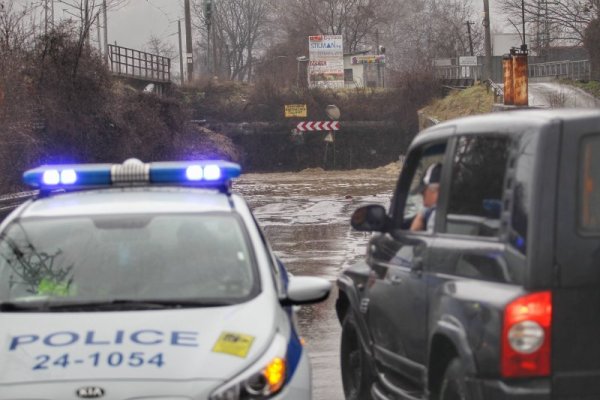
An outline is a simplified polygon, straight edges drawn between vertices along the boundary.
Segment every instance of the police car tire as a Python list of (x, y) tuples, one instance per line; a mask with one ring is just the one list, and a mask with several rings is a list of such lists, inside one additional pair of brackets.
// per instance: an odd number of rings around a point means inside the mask
[(371, 387), (374, 381), (374, 376), (368, 364), (368, 355), (364, 350), (360, 341), (358, 327), (351, 311), (346, 314), (342, 324), (341, 345), (340, 354), (342, 378), (343, 387), (346, 400), (368, 400), (372, 399), (371, 392)]
[(444, 374), (440, 389), (439, 400), (470, 400), (467, 391), (465, 382), (466, 374), (463, 364), (459, 358), (454, 358), (449, 362)]

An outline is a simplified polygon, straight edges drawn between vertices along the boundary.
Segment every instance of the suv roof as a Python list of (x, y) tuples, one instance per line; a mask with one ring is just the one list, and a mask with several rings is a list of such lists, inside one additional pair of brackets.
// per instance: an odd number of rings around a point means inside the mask
[(417, 135), (410, 147), (414, 147), (433, 140), (446, 138), (452, 136), (455, 132), (455, 128), (458, 128), (460, 133), (467, 134), (471, 133), (484, 134), (493, 134), (501, 132), (511, 135), (517, 135), (522, 133), (522, 128), (546, 125), (554, 121), (578, 120), (588, 118), (596, 118), (600, 117), (600, 111), (592, 109), (566, 109), (538, 110), (525, 109), (459, 118), (441, 123), (430, 128)]

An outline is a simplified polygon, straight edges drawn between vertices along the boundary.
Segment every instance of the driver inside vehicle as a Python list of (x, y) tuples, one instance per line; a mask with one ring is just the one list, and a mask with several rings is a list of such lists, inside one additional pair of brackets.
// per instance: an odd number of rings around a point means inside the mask
[(416, 192), (421, 194), (423, 206), (421, 210), (417, 213), (412, 222), (410, 228), (411, 231), (420, 231), (433, 232), (436, 209), (438, 198), (442, 164), (440, 163), (435, 163), (427, 167), (419, 185), (416, 190)]

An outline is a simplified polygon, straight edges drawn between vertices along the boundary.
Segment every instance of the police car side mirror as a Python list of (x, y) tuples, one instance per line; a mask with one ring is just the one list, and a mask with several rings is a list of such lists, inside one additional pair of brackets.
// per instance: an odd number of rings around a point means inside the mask
[(351, 226), (358, 231), (373, 231), (384, 232), (390, 225), (390, 219), (387, 215), (385, 208), (380, 205), (369, 205), (358, 208), (351, 217)]
[(331, 288), (331, 283), (327, 280), (322, 278), (303, 276), (292, 276), (289, 281), (287, 291), (287, 297), (280, 300), (281, 304), (285, 306), (309, 304), (320, 302), (326, 299), (329, 295)]

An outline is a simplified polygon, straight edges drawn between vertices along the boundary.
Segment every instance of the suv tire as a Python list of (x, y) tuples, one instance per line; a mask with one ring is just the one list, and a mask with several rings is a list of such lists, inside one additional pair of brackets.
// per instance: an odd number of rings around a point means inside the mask
[(359, 337), (359, 331), (351, 310), (346, 315), (342, 324), (341, 345), (340, 353), (342, 381), (346, 400), (369, 400), (372, 398), (371, 393), (371, 387), (374, 381), (374, 375), (368, 364), (368, 355), (364, 350)]
[(465, 383), (466, 373), (460, 358), (454, 358), (449, 362), (444, 374), (440, 388), (439, 400), (471, 400), (467, 394), (467, 391)]

